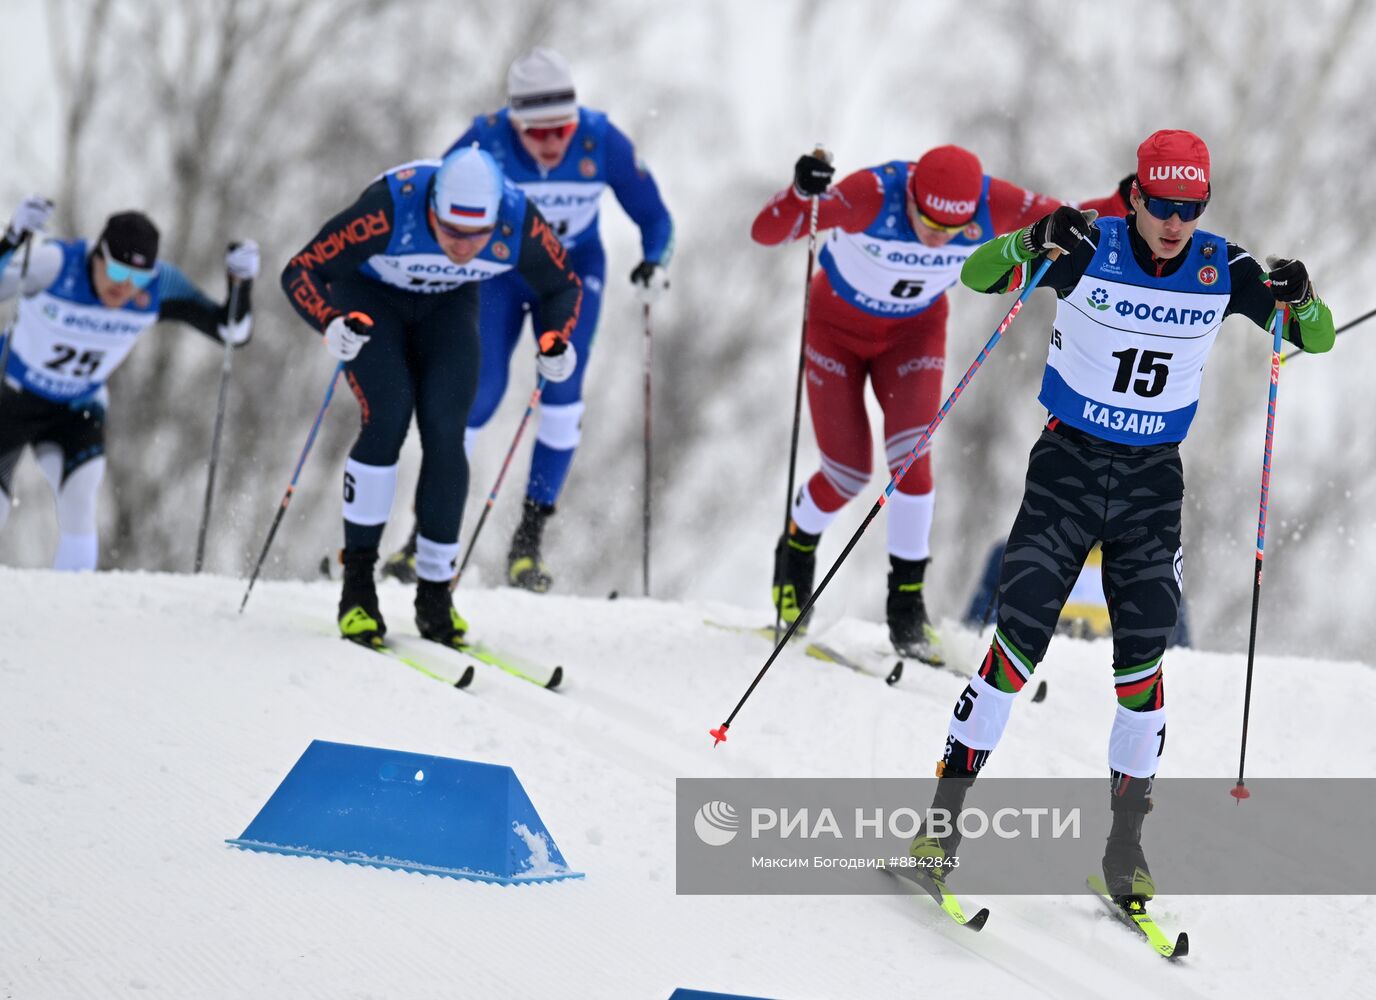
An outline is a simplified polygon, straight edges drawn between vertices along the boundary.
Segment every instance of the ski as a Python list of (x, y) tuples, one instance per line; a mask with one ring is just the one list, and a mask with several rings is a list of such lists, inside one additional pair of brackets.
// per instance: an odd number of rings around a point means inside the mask
[(988, 907), (981, 907), (973, 916), (967, 917), (956, 896), (945, 889), (943, 885), (924, 875), (916, 868), (896, 867), (886, 867), (885, 870), (895, 877), (911, 883), (921, 889), (934, 900), (944, 913), (958, 925), (976, 932), (982, 930), (989, 917)]
[[(853, 660), (831, 647), (819, 642), (809, 642), (804, 649), (806, 655), (822, 661), (838, 665), (868, 676), (874, 676), (876, 672)], [(891, 686), (897, 683), (903, 675), (904, 660), (896, 660), (892, 668), (885, 674), (881, 674), (886, 684)]]
[(456, 677), (435, 670), (394, 646), (384, 643), (375, 645), (346, 639), (361, 648), (385, 655), (409, 667), (430, 678), (460, 690), (468, 688), (474, 679), (476, 671), (472, 664), (465, 664), (461, 673)]
[[(805, 633), (799, 632), (789, 641), (793, 643), (804, 642), (804, 654), (818, 660), (840, 666), (864, 675), (882, 677), (888, 685), (892, 686), (902, 677), (904, 664), (902, 660), (897, 660), (892, 668), (885, 671), (872, 670), (856, 660), (840, 652), (833, 647), (817, 641), (806, 641)], [(731, 625), (704, 618), (704, 624), (723, 630), (755, 635), (776, 643), (780, 635), (772, 626), (747, 626)]]
[(546, 671), (538, 666), (504, 651), (498, 651), (479, 641), (464, 641), (456, 649), (484, 663), (497, 668), (513, 676), (547, 690), (555, 690), (562, 682), (564, 673), (562, 665), (556, 665), (552, 671)]
[(1173, 961), (1189, 955), (1189, 941), (1186, 932), (1180, 932), (1173, 943), (1147, 913), (1143, 904), (1119, 905), (1108, 893), (1105, 882), (1098, 876), (1090, 876), (1087, 880), (1088, 886), (1113, 914), (1126, 926), (1134, 929), (1146, 940), (1158, 954)]

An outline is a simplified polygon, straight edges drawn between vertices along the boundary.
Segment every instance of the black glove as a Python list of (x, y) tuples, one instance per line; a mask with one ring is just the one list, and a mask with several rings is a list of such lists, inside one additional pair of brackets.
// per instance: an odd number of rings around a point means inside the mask
[(1305, 265), (1301, 261), (1269, 256), (1266, 261), (1269, 271), (1270, 290), (1276, 300), (1294, 305), (1300, 304), (1310, 297), (1311, 285)]
[(669, 281), (664, 267), (657, 263), (644, 260), (634, 268), (629, 277), (632, 284), (636, 286), (637, 298), (644, 304), (653, 304), (669, 287)]
[(827, 160), (812, 154), (805, 154), (798, 159), (795, 165), (794, 183), (797, 190), (805, 197), (818, 196), (826, 192), (831, 183), (835, 170)]
[(1068, 206), (1061, 206), (1052, 213), (1036, 221), (1023, 232), (1022, 246), (1029, 253), (1035, 256), (1051, 250), (1058, 249), (1065, 253), (1070, 253), (1080, 240), (1089, 238), (1091, 217), (1087, 219), (1086, 214)]

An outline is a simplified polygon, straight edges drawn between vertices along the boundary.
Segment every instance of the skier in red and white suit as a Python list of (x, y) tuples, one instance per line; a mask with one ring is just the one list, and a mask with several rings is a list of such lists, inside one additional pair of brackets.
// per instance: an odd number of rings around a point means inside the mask
[[(941, 400), (948, 307), (946, 290), (958, 282), (961, 266), (974, 249), (997, 234), (1026, 226), (1062, 203), (985, 174), (975, 154), (955, 145), (933, 148), (915, 162), (897, 160), (857, 171), (830, 188), (834, 171), (827, 159), (806, 154), (796, 162), (794, 183), (773, 197), (753, 222), (752, 237), (759, 244), (774, 245), (807, 236), (811, 196), (819, 196), (818, 231), (829, 230), (811, 287), (806, 335), (806, 377), (810, 410), (822, 464), (795, 496), (789, 528), (776, 547), (773, 599), (787, 622), (796, 619), (812, 593), (816, 548), (821, 534), (844, 505), (864, 489), (872, 473), (872, 445), (863, 389), (867, 376), (884, 413), (885, 455), (891, 472), (900, 465), (938, 411)], [(886, 608), (891, 640), (899, 654), (942, 663), (939, 639), (928, 619), (922, 592), (934, 503), (930, 449), (914, 464), (888, 502), (888, 545), (891, 567)], [(1104, 215), (1126, 215), (1122, 193), (1082, 204)]]

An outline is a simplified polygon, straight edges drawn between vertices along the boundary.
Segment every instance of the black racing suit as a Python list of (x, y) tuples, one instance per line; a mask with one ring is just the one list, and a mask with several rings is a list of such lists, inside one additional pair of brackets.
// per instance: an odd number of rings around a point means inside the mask
[[(470, 282), (441, 293), (411, 292), (379, 281), (359, 271), (372, 255), (386, 253), (394, 225), (394, 201), (385, 178), (371, 184), (353, 205), (331, 218), (282, 272), (281, 285), (300, 316), (321, 333), (335, 317), (356, 311), (366, 313), (374, 322), (369, 343), (346, 367), (347, 378), (360, 407), (361, 430), (349, 458), (368, 466), (395, 467), (414, 411), (421, 437), (423, 454), (416, 496), (417, 530), (424, 538), (447, 544), (457, 541), (468, 485), (468, 466), (463, 436), (479, 377), (478, 309), (480, 282)], [(547, 325), (567, 339), (578, 319), (582, 288), (560, 245), (533, 202), (528, 202), (519, 238), (521, 245), (516, 269), (538, 295)], [(344, 520), (346, 550), (376, 550), (386, 524), (360, 524)]]

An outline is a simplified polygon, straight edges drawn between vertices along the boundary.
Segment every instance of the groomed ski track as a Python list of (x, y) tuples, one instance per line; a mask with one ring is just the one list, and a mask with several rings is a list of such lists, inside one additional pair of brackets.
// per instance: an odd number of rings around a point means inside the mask
[[(1374, 897), (1164, 897), (1152, 911), (1167, 930), (1188, 929), (1194, 954), (1177, 965), (1160, 961), (1089, 896), (971, 898), (994, 911), (983, 933), (970, 935), (921, 899), (890, 896), (712, 898), (674, 895), (674, 778), (708, 776), (929, 776), (962, 678), (912, 663), (897, 687), (787, 651), (737, 718), (728, 743), (714, 750), (707, 730), (723, 720), (769, 652), (759, 639), (704, 626), (703, 618), (755, 625), (762, 608), (530, 595), (509, 590), (460, 590), (458, 606), (483, 639), (567, 671), (563, 689), (550, 693), (489, 668), (463, 693), (332, 637), (336, 584), (260, 582), (244, 615), (237, 614), (239, 579), (124, 573), (78, 576), (0, 568), (5, 623), (0, 659), (0, 996), (666, 998), (676, 986), (785, 999), (1011, 995), (1049, 998), (1366, 996), (1376, 968), (1365, 934), (1376, 918)], [(582, 882), (511, 888), (318, 861), (238, 852), (222, 841), (239, 834), (312, 738), (511, 764)], [(1369, 664), (1259, 657), (1247, 764), (1249, 776), (1369, 777), (1376, 757), (1376, 672)], [(1039, 673), (1052, 687), (1043, 705), (1022, 698), (986, 774), (1100, 777), (1113, 706), (1108, 643), (1057, 640)], [(1179, 650), (1167, 656), (1171, 739), (1163, 775), (1218, 777), (1224, 795), (1235, 769), (1244, 657)], [(410, 591), (389, 583), (381, 588), (384, 615), (409, 631)], [(974, 666), (984, 640), (947, 626), (948, 659)], [(881, 626), (845, 619), (831, 635), (882, 643)]]

